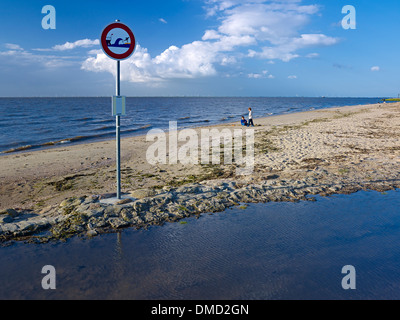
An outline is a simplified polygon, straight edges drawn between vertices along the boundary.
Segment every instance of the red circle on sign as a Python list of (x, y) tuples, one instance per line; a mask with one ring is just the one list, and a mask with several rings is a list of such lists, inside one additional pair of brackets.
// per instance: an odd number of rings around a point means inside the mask
[[(135, 48), (135, 38), (133, 34), (133, 33), (128, 26), (119, 22), (114, 22), (116, 23), (112, 23), (106, 27), (103, 31), (101, 35), (101, 44), (104, 52), (111, 58), (117, 60), (122, 60), (126, 59), (131, 56)], [(106, 38), (107, 38), (108, 33), (112, 30), (117, 28), (122, 29), (127, 32), (131, 40), (131, 44), (129, 48), (125, 53), (119, 54), (115, 53), (109, 49)]]

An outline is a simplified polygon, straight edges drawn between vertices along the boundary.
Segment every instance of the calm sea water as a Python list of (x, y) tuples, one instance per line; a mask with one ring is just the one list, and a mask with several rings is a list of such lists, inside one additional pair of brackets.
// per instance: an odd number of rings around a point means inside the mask
[[(386, 193), (370, 192), (361, 192), (351, 195), (338, 195), (325, 198), (318, 197), (316, 202), (252, 204), (245, 210), (236, 208), (220, 213), (202, 215), (199, 219), (191, 218), (185, 219), (186, 224), (171, 223), (144, 230), (127, 229), (119, 233), (103, 235), (90, 240), (75, 238), (65, 243), (34, 245), (18, 243), (8, 247), (0, 247), (0, 299), (240, 299), (253, 300), (276, 299), (400, 299), (400, 214), (400, 191), (391, 191)], [(41, 271), (44, 265), (53, 265), (56, 270), (56, 290), (42, 290), (41, 281), (44, 276)], [(344, 290), (341, 285), (344, 275), (341, 268), (350, 264), (356, 268), (356, 290)]]
[[(109, 139), (115, 137), (115, 119), (111, 115), (111, 98), (0, 98), (0, 152), (27, 150), (89, 141)], [(144, 134), (152, 128), (168, 129), (169, 121), (178, 121), (178, 127), (183, 128), (237, 121), (239, 122), (242, 115), (247, 116), (247, 108), (252, 106), (255, 118), (278, 114), (289, 113), (340, 106), (378, 103), (382, 98), (127, 98), (127, 115), (121, 118), (121, 126), (122, 136)]]

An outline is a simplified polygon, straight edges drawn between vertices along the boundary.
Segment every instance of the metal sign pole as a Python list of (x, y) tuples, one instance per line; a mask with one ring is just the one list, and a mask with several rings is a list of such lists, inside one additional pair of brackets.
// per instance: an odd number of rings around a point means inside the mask
[[(121, 162), (120, 155), (121, 157), (120, 148), (120, 115), (116, 115), (116, 164), (117, 186), (117, 199), (121, 199), (121, 177), (120, 166)], [(116, 96), (119, 97), (120, 95), (120, 62), (121, 61), (117, 60), (117, 65), (116, 86)]]
[[(112, 98), (112, 115), (116, 117), (116, 163), (117, 199), (121, 199), (121, 154), (120, 131), (120, 116), (125, 114), (125, 97), (121, 97), (120, 92), (120, 61), (128, 58), (133, 54), (136, 44), (134, 35), (130, 28), (118, 20), (108, 25), (104, 28), (101, 34), (100, 41), (103, 52), (109, 57), (117, 61), (116, 88), (116, 96)], [(112, 44), (112, 37), (115, 31), (118, 36), (116, 40)], [(118, 48), (118, 50), (114, 52), (114, 48)], [(125, 37), (125, 41), (120, 41)]]

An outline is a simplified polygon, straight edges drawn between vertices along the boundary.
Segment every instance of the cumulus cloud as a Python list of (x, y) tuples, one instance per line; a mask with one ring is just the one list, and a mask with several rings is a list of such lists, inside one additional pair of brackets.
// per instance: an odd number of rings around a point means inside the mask
[(373, 66), (372, 68), (371, 66), (371, 71), (376, 72), (380, 71), (380, 67), (378, 66)]
[[(153, 58), (149, 54), (147, 49), (138, 45), (132, 58), (122, 62), (123, 66), (121, 69), (121, 79), (133, 82), (140, 82), (161, 81), (173, 78), (191, 78), (215, 75), (216, 71), (213, 64), (218, 60), (222, 60), (218, 55), (218, 50), (209, 43), (198, 41), (185, 45), (180, 48), (175, 46), (171, 46), (159, 55)], [(90, 71), (102, 72), (105, 71), (115, 74), (115, 64), (101, 50), (97, 50), (96, 56), (88, 58), (82, 65), (82, 69)]]
[(61, 51), (72, 50), (80, 47), (85, 48), (87, 48), (101, 44), (99, 43), (101, 42), (97, 39), (93, 40), (89, 39), (82, 39), (74, 42), (67, 42), (63, 44), (53, 46), (52, 48), (37, 48), (32, 50), (37, 51)]
[(93, 40), (87, 39), (81, 39), (83, 40), (78, 40), (74, 42), (66, 42), (65, 44), (59, 45), (55, 45), (53, 48), (54, 50), (59, 51), (70, 50), (74, 49), (78, 47), (83, 47), (85, 48), (100, 44), (100, 41), (97, 39)]
[[(277, 0), (273, 1), (257, 0), (206, 0), (204, 8), (209, 19), (214, 19), (218, 23), (216, 27), (205, 30), (201, 39), (179, 47), (172, 45), (156, 56), (152, 57), (146, 48), (138, 47), (134, 55), (124, 63), (123, 79), (134, 82), (162, 81), (168, 79), (201, 77), (216, 75), (219, 68), (247, 59), (265, 59), (271, 61), (279, 60), (288, 62), (300, 56), (299, 50), (323, 46), (330, 46), (336, 44), (339, 40), (321, 33), (315, 34), (299, 33), (310, 21), (312, 16), (319, 12), (319, 5), (303, 5), (301, 0)], [(83, 70), (115, 73), (114, 63), (101, 52), (96, 52), (85, 61), (82, 66)], [(57, 50), (66, 50), (79, 46), (83, 46), (83, 43), (67, 43), (58, 47)], [(257, 78), (257, 74), (248, 73), (248, 77)], [(259, 75), (266, 78), (265, 74)]]

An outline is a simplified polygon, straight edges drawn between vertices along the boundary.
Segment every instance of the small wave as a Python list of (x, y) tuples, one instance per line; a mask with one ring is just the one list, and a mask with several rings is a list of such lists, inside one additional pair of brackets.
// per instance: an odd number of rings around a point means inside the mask
[(152, 127), (151, 125), (145, 125), (138, 128), (130, 129), (129, 129), (121, 131), (121, 133), (129, 133), (138, 131)]
[(93, 129), (92, 131), (102, 131), (112, 129), (116, 128), (115, 127), (110, 125), (111, 126), (105, 126), (98, 128)]
[[(4, 154), (11, 153), (28, 150), (32, 149), (59, 145), (76, 142), (79, 142), (87, 140), (111, 137), (113, 133), (111, 132), (102, 133), (91, 135), (87, 135), (77, 136), (70, 138), (66, 138), (58, 140), (45, 142), (40, 144), (29, 144), (13, 148), (0, 152)], [(121, 129), (121, 133), (125, 133), (124, 134), (138, 131), (146, 129), (152, 126), (148, 124), (137, 128), (124, 130), (123, 132)], [(98, 130), (102, 129), (106, 129), (114, 128), (111, 126), (104, 126), (103, 128), (99, 128)]]
[(106, 134), (102, 134), (87, 136), (78, 136), (54, 141), (50, 141), (39, 144), (32, 144), (18, 147), (6, 150), (1, 152), (2, 154), (6, 154), (34, 149), (39, 148), (46, 147), (75, 142), (86, 140), (94, 138), (98, 138), (107, 136), (110, 133), (104, 133)]
[(19, 147), (10, 149), (2, 152), (0, 153), (8, 154), (6, 153), (11, 153), (20, 151), (24, 151), (30, 149), (34, 147), (33, 145), (27, 145), (25, 146)]
[(178, 120), (186, 120), (192, 118), (189, 116), (185, 117), (178, 118)]
[(91, 122), (94, 124), (99, 124), (110, 123), (114, 123), (115, 121), (116, 120), (109, 119), (106, 119), (102, 120), (98, 120)]
[(84, 118), (74, 119), (71, 121), (88, 121), (96, 119), (92, 117), (82, 117)]
[(209, 120), (196, 120), (192, 121), (188, 121), (187, 123), (195, 124), (200, 123), (207, 123), (211, 121)]

